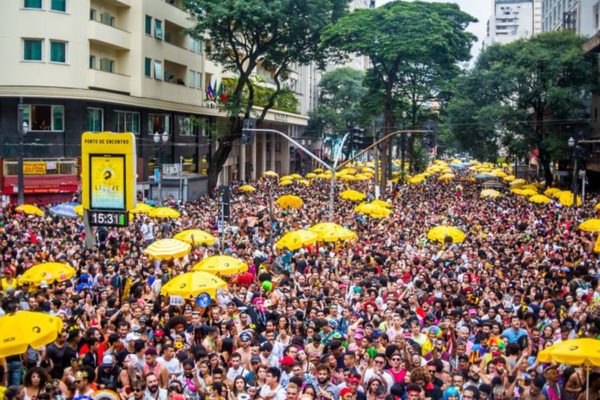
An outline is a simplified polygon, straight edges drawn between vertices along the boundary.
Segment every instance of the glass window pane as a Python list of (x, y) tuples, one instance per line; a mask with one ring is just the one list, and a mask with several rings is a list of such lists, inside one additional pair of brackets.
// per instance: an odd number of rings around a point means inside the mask
[(37, 105), (30, 105), (30, 117), (31, 121), (30, 128), (33, 131), (49, 131), (52, 129), (51, 124), (52, 123), (51, 106)]
[(53, 62), (58, 62), (62, 63), (66, 62), (66, 43), (62, 42), (51, 41), (51, 51), (50, 60)]
[(52, 114), (53, 123), (52, 130), (57, 131), (62, 131), (64, 128), (64, 108), (59, 106), (54, 106), (53, 105), (52, 110), (53, 116)]
[(130, 130), (130, 131), (134, 133), (138, 133), (140, 132), (139, 125), (139, 114), (137, 113), (133, 113), (132, 116), (132, 126)]
[(145, 58), (144, 64), (145, 76), (150, 77), (151, 77), (151, 61), (153, 61), (149, 58)]
[(42, 40), (34, 39), (25, 39), (24, 42), (24, 60), (33, 61), (42, 61)]
[(42, 7), (42, 0), (24, 0), (24, 7), (27, 8), (37, 8), (41, 9)]
[(195, 85), (195, 71), (191, 70), (188, 70), (188, 86), (193, 88)]
[(152, 17), (147, 15), (145, 17), (145, 32), (147, 35), (151, 35), (152, 33)]
[(29, 105), (25, 105), (24, 107), (23, 105), (23, 121), (29, 122), (28, 123), (30, 128), (31, 128), (30, 111), (30, 107)]
[(103, 125), (103, 109), (88, 108), (87, 111), (87, 130), (93, 132), (98, 132), (102, 131)]
[(198, 72), (196, 74), (196, 87), (197, 89), (201, 89), (202, 87), (202, 79), (201, 74), (202, 73)]
[(162, 21), (158, 20), (155, 20), (155, 37), (162, 40), (163, 38), (163, 32), (162, 25)]
[(52, 10), (65, 12), (66, 10), (66, 0), (52, 0), (51, 3), (51, 8)]
[(155, 60), (154, 63), (154, 75), (155, 79), (159, 80), (163, 80), (163, 73), (162, 62), (160, 61)]

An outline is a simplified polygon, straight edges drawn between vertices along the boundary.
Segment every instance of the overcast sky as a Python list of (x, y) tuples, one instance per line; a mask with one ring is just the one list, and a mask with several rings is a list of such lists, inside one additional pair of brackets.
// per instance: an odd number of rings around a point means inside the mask
[[(478, 22), (470, 25), (468, 30), (470, 31), (478, 37), (478, 41), (473, 45), (472, 52), (473, 57), (477, 57), (481, 49), (482, 43), (486, 35), (486, 28), (487, 22), (490, 17), (492, 9), (491, 2), (490, 0), (422, 0), (428, 2), (437, 2), (454, 3), (458, 4), (461, 9), (478, 19)], [(384, 4), (392, 0), (378, 0), (378, 5)]]

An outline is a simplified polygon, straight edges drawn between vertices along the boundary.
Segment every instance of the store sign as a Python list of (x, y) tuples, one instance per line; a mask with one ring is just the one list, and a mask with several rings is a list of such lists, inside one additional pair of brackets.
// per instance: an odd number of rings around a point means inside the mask
[(274, 113), (274, 120), (283, 122), (287, 122), (288, 118), (288, 116), (284, 114), (282, 114)]
[(32, 161), (24, 161), (23, 164), (23, 171), (24, 175), (45, 175), (46, 173), (46, 162)]

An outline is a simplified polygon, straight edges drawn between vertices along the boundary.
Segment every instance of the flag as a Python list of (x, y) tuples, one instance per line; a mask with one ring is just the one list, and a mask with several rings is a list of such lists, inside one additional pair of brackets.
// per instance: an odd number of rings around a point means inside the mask
[[(216, 94), (216, 97), (217, 101), (220, 101), (222, 95), (223, 89), (223, 84), (221, 81), (221, 83), (218, 87)], [(215, 84), (215, 88), (217, 88), (217, 82)]]
[(219, 87), (219, 96), (220, 100), (222, 103), (226, 103), (228, 98), (226, 92), (225, 93), (225, 88), (223, 84), (223, 82), (222, 81)]
[(214, 100), (214, 91), (212, 87), (212, 83), (210, 82), (209, 81), (209, 85), (206, 93), (207, 95), (208, 100)]

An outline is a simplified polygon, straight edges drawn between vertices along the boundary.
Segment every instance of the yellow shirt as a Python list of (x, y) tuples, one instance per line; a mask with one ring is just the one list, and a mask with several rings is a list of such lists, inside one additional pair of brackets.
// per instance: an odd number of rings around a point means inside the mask
[(16, 289), (17, 284), (17, 280), (13, 278), (12, 277), (12, 281), (9, 283), (7, 278), (2, 278), (2, 281), (1, 279), (0, 284), (2, 292), (5, 292), (11, 287)]

